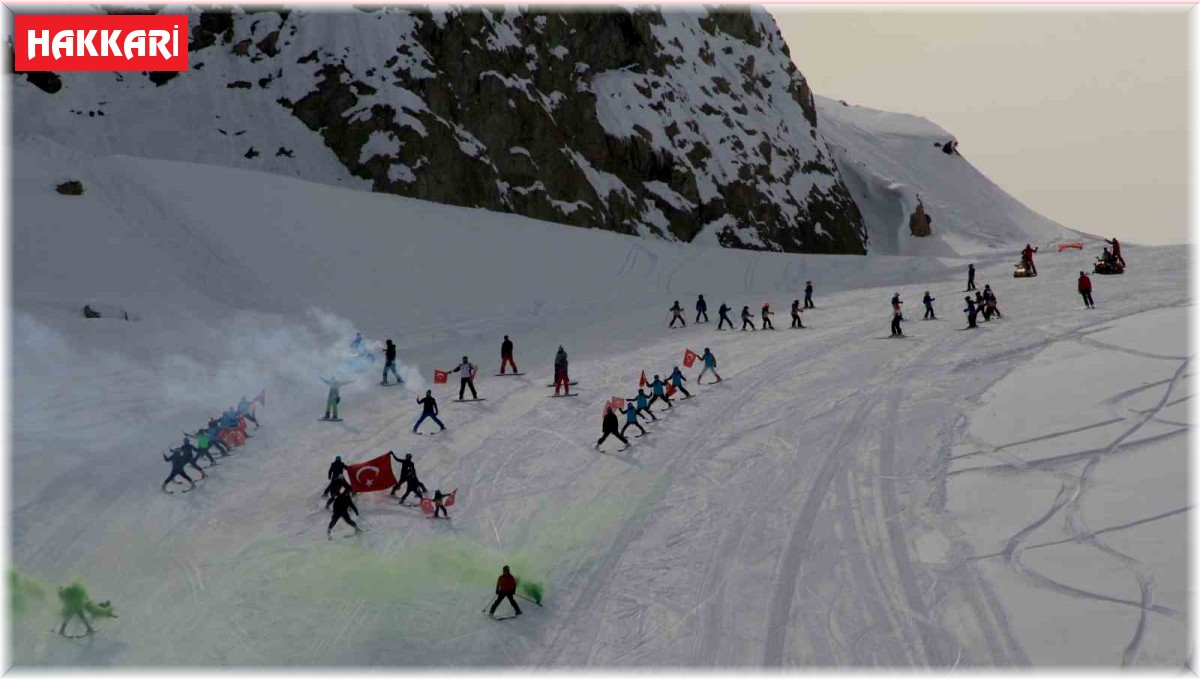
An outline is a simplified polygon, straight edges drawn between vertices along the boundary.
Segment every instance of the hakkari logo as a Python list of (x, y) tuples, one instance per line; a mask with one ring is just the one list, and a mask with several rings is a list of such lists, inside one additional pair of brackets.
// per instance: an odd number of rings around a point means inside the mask
[(19, 15), (14, 16), (15, 40), (15, 71), (188, 71), (188, 15)]

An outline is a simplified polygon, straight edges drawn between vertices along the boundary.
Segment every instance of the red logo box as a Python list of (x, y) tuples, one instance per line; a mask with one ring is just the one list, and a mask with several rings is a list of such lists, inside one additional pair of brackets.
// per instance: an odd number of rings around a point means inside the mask
[(188, 71), (188, 15), (30, 15), (16, 14), (14, 18), (14, 70), (19, 72), (36, 71)]

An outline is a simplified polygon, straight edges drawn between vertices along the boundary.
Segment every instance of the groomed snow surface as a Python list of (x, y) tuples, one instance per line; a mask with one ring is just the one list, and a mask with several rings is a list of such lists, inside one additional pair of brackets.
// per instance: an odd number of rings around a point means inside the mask
[[(1182, 666), (1186, 659), (1187, 436), (1191, 370), (1186, 339), (1188, 257), (1185, 248), (1126, 248), (1127, 275), (1095, 278), (1096, 310), (1083, 310), (1074, 282), (1098, 249), (1038, 254), (1039, 278), (1013, 280), (1014, 252), (978, 257), (978, 282), (993, 284), (1005, 317), (968, 332), (961, 312), (966, 258), (788, 256), (680, 246), (313, 184), (277, 176), (162, 160), (81, 156), (40, 138), (14, 140), (13, 563), (51, 590), (78, 576), (96, 600), (111, 599), (119, 615), (83, 641), (57, 637), (53, 606), (14, 622), (13, 654), (19, 665), (764, 666)], [(449, 521), (432, 521), (376, 492), (356, 497), (366, 532), (356, 538), (342, 525), (328, 541), (321, 491), (333, 456), (361, 462), (389, 450), (412, 453), (425, 485), (459, 493)], [(266, 386), (263, 426), (192, 493), (165, 495), (157, 488), (169, 470), (159, 455), (223, 408)], [(634, 395), (639, 372), (666, 375), (688, 347), (716, 354), (723, 384), (685, 384), (696, 397), (664, 409), (627, 451), (611, 440), (595, 450), (603, 401)], [(343, 389), (342, 423), (321, 423), (327, 377), (343, 364), (355, 329), (373, 341), (394, 338), (410, 388), (380, 388), (374, 370)], [(414, 437), (415, 393), (465, 354), (480, 365), (480, 403), (453, 403), (457, 385), (434, 387), (448, 432)], [(545, 586), (545, 606), (499, 625), (481, 615), (502, 565)], [(773, 307), (778, 332), (715, 332), (720, 303)], [(560, 343), (568, 351), (579, 397), (549, 399), (552, 355)], [(787, 307), (811, 278), (818, 308), (804, 315), (805, 330), (789, 330)], [(512, 336), (523, 377), (494, 378), (502, 335)], [(906, 339), (888, 339), (891, 293), (906, 301)], [(138, 321), (82, 318), (88, 301), (133, 312)], [(667, 308), (676, 298), (689, 310), (686, 330), (666, 330)], [(713, 324), (695, 326), (690, 308), (703, 292)], [(920, 321), (923, 291), (936, 296), (937, 321)], [(85, 196), (59, 196), (53, 185), (81, 179)]]

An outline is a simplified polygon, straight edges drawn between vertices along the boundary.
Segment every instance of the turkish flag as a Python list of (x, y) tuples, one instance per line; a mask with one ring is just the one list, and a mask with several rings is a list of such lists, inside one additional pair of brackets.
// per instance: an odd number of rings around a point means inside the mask
[(427, 497), (420, 500), (420, 507), (423, 513), (428, 516), (433, 514), (435, 510), (435, 507), (432, 499)]
[(436, 370), (434, 372), (434, 384), (446, 384), (448, 381), (448, 374), (446, 371)]
[(449, 495), (444, 498), (443, 502), (444, 506), (449, 507), (454, 505), (455, 503), (457, 489), (453, 489)]
[(623, 408), (625, 403), (625, 399), (618, 396), (614, 396), (611, 400), (608, 405), (615, 411), (619, 412)]
[(392, 470), (389, 454), (385, 454), (369, 461), (351, 465), (347, 465), (346, 469), (350, 478), (351, 490), (356, 493), (388, 490), (397, 483)]
[(645, 388), (649, 383), (647, 379), (645, 371), (643, 369), (639, 382), (639, 388)]
[(686, 349), (684, 355), (683, 362), (684, 366), (688, 368), (692, 368), (696, 359), (699, 357), (695, 352), (690, 349)]
[(668, 383), (666, 387), (666, 396), (669, 397), (673, 396), (676, 391), (676, 389), (672, 383)]

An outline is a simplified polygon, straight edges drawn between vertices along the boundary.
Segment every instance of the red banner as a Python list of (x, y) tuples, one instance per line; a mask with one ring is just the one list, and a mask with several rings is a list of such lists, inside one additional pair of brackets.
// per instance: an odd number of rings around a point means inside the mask
[(17, 72), (36, 71), (66, 72), (71, 71), (188, 71), (188, 15), (110, 15), (102, 14), (72, 15), (68, 14), (50, 15), (15, 14), (14, 19), (14, 68)]
[(392, 470), (389, 454), (385, 454), (366, 462), (346, 466), (352, 491), (358, 493), (388, 490), (395, 485), (396, 480)]
[(683, 361), (684, 366), (688, 368), (692, 368), (698, 356), (695, 352), (690, 349), (686, 349), (684, 354)]
[(639, 382), (639, 388), (645, 388), (649, 383), (647, 379), (645, 371), (643, 369)]

